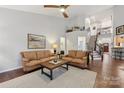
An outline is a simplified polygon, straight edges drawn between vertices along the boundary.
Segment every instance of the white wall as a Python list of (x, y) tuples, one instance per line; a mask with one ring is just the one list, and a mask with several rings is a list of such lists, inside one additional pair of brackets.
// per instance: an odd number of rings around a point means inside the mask
[(114, 33), (116, 28), (117, 27), (123, 25), (124, 25), (124, 5), (116, 5), (114, 8)]
[[(124, 25), (124, 5), (116, 5), (114, 8), (114, 34), (116, 37), (116, 27), (123, 25)], [(116, 47), (116, 42), (114, 44)], [(120, 36), (124, 36), (124, 35), (120, 35)], [(121, 46), (124, 47), (124, 45)]]
[(89, 16), (94, 16), (97, 22), (98, 21), (107, 20), (107, 17), (109, 20), (110, 16), (113, 16), (113, 7), (108, 9), (107, 9), (100, 12), (95, 13), (91, 15), (86, 15)]
[(86, 16), (82, 15), (80, 16), (79, 16), (72, 18), (67, 21), (67, 27), (70, 27), (68, 28), (76, 26), (82, 27), (85, 26), (85, 17)]
[(114, 28), (118, 27), (119, 26), (124, 25), (124, 5), (118, 5), (114, 7)]
[(49, 43), (53, 43), (60, 39), (58, 38), (63, 35), (64, 35), (65, 31), (65, 21), (62, 19), (51, 17), (43, 15), (30, 13), (13, 10), (6, 9), (2, 8), (0, 8), (0, 44), (0, 72), (6, 71), (9, 70), (20, 67), (21, 65), (21, 61), (20, 54), (19, 54), (21, 51), (28, 50), (27, 47), (27, 34), (29, 33), (41, 35), (45, 35), (46, 37), (46, 49), (50, 49), (51, 48), (51, 44)]
[[(74, 31), (74, 32), (66, 33), (66, 44), (67, 45), (66, 48), (67, 48), (67, 52), (68, 50), (78, 50), (78, 37), (83, 37), (86, 38), (88, 33), (86, 31)], [(86, 50), (86, 48), (84, 47), (84, 50)], [(85, 46), (85, 45), (84, 45)]]

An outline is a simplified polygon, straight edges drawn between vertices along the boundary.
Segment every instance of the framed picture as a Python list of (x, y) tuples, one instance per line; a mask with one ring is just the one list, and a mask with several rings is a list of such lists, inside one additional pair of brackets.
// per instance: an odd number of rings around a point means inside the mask
[(45, 49), (46, 47), (46, 37), (42, 35), (28, 34), (28, 49)]
[(124, 25), (117, 27), (116, 30), (116, 35), (124, 34)]

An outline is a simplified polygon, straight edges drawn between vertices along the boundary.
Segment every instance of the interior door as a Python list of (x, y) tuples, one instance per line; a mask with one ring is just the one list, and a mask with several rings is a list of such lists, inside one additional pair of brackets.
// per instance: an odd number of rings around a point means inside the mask
[(104, 52), (109, 52), (109, 44), (108, 43), (104, 43)]

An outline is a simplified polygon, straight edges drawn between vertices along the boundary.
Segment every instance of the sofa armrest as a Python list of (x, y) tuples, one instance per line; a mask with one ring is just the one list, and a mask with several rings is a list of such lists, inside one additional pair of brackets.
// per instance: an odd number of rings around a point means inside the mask
[(30, 61), (30, 60), (26, 58), (22, 58), (22, 66), (24, 66), (25, 67), (27, 63), (31, 62)]
[(84, 58), (83, 56), (83, 60), (84, 60), (86, 65), (89, 65), (89, 56), (85, 56)]
[(69, 55), (65, 55), (62, 57), (69, 57)]
[(53, 53), (51, 53), (50, 56), (55, 56), (55, 54)]
[(83, 60), (87, 60), (87, 57), (83, 57)]
[(23, 61), (22, 62), (22, 66), (25, 66), (27, 62)]
[(22, 61), (25, 62), (29, 62), (30, 60), (26, 58), (22, 58)]

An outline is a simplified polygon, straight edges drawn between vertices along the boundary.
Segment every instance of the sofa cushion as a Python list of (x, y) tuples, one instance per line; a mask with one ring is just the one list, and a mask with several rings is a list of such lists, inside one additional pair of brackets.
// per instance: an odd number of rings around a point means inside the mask
[(50, 53), (50, 57), (53, 56), (55, 56), (55, 54), (51, 52)]
[(63, 57), (62, 59), (66, 61), (72, 61), (72, 58), (70, 57)]
[(57, 57), (54, 56), (49, 57), (50, 60), (53, 60)]
[(33, 60), (25, 64), (27, 66), (34, 66), (40, 64), (42, 62), (39, 60)]
[(86, 56), (86, 52), (82, 51), (77, 51), (76, 56), (76, 58), (81, 58), (81, 59)]
[(84, 61), (80, 59), (75, 59), (77, 58), (74, 59), (70, 62), (80, 64), (84, 64)]
[(29, 52), (24, 52), (23, 54), (25, 59), (26, 58), (30, 60), (34, 60), (37, 59), (36, 52), (35, 51), (31, 51)]
[(37, 58), (40, 59), (44, 58), (45, 56), (45, 55), (44, 51), (37, 51)]
[(39, 60), (42, 62), (45, 62), (50, 61), (50, 58), (44, 58)]
[(44, 57), (50, 57), (51, 52), (49, 50), (45, 50), (44, 53)]
[(76, 55), (76, 51), (72, 50), (70, 50), (68, 54), (69, 57), (75, 57)]

